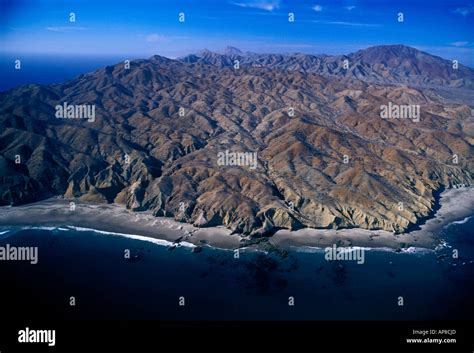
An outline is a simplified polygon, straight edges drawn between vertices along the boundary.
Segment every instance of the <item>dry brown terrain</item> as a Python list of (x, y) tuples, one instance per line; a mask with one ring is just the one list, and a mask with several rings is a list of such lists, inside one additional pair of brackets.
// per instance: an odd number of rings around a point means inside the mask
[[(437, 58), (428, 60), (425, 53), (410, 59), (411, 52), (382, 49), (376, 56), (371, 47), (367, 53), (354, 53), (366, 61), (377, 61), (371, 66), (363, 66), (368, 74), (348, 76), (282, 66), (242, 64), (238, 70), (228, 65), (218, 65), (198, 59), (172, 60), (157, 56), (144, 60), (133, 61), (129, 70), (119, 63), (60, 84), (23, 86), (0, 94), (0, 156), (1, 172), (0, 203), (4, 205), (30, 202), (54, 195), (79, 198), (84, 201), (124, 204), (132, 210), (150, 210), (156, 215), (173, 216), (177, 220), (201, 226), (224, 225), (238, 233), (266, 234), (280, 228), (339, 228), (356, 227), (402, 232), (433, 211), (439, 190), (461, 184), (472, 185), (474, 172), (474, 95), (470, 85), (473, 70), (463, 67), (461, 73), (446, 72), (450, 62)], [(380, 118), (380, 107), (389, 103), (421, 106), (420, 122)], [(64, 104), (95, 104), (95, 122), (82, 119), (56, 119), (54, 106)], [(257, 152), (258, 167), (218, 165), (218, 152)], [(411, 86), (405, 85), (414, 74), (411, 70), (416, 66), (421, 70)], [(405, 60), (412, 60), (416, 65), (407, 65)], [(22, 163), (15, 163), (18, 154)], [(184, 107), (184, 117), (178, 113)]]

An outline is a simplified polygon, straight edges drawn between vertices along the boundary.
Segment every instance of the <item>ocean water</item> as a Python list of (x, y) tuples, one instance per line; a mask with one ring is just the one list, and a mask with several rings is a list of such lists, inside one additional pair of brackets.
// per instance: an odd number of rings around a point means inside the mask
[[(2, 279), (1, 300), (12, 309), (12, 314), (26, 319), (43, 318), (202, 320), (408, 320), (471, 319), (474, 315), (474, 216), (461, 222), (456, 222), (440, 231), (445, 244), (436, 251), (413, 251), (398, 253), (387, 250), (366, 250), (364, 265), (352, 261), (326, 262), (323, 250), (310, 248), (290, 249), (286, 258), (250, 249), (241, 251), (237, 260), (232, 251), (204, 247), (201, 252), (194, 253), (191, 246), (180, 246), (173, 250), (167, 245), (98, 232), (68, 228), (30, 229), (4, 227), (0, 228), (0, 246), (37, 246), (39, 250), (38, 265), (17, 261), (0, 261), (0, 275)], [(124, 249), (130, 249), (134, 260), (125, 260)], [(70, 296), (75, 296), (76, 306), (69, 306)], [(452, 258), (453, 249), (458, 250), (459, 256), (456, 260)], [(397, 305), (399, 296), (403, 297), (404, 306)], [(289, 297), (294, 297), (294, 306), (288, 305)], [(179, 297), (184, 297), (184, 306), (179, 305)]]
[[(129, 58), (124, 58), (116, 56), (96, 56), (74, 55), (50, 55), (0, 54), (0, 92), (14, 88), (20, 85), (31, 84), (45, 84), (60, 83), (72, 79), (81, 74), (93, 71), (108, 65), (114, 64)], [(15, 69), (15, 60), (21, 60), (21, 70)]]

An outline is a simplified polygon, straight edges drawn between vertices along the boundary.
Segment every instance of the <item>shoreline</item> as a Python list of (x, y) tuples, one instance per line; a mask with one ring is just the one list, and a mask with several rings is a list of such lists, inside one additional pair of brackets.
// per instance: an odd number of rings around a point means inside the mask
[(331, 246), (339, 241), (344, 246), (355, 246), (373, 248), (385, 248), (400, 249), (414, 247), (434, 250), (439, 244), (440, 239), (437, 233), (442, 229), (452, 223), (464, 221), (466, 218), (474, 215), (474, 186), (452, 189), (446, 189), (440, 195), (438, 208), (432, 217), (421, 219), (419, 223), (413, 226), (413, 230), (405, 233), (397, 234), (382, 230), (368, 230), (359, 228), (332, 230), (311, 229), (307, 228), (295, 231), (281, 230), (275, 233), (270, 240), (275, 246), (302, 246), (320, 248)]
[[(80, 231), (95, 231), (171, 246), (179, 244), (192, 247), (199, 246), (208, 246), (230, 250), (241, 248), (250, 237), (233, 234), (223, 226), (199, 228), (187, 223), (180, 223), (169, 217), (154, 217), (150, 211), (134, 212), (116, 204), (95, 204), (76, 201), (76, 210), (69, 211), (69, 199), (51, 198), (41, 201), (16, 207), (4, 206), (0, 207), (0, 227), (13, 226), (37, 228), (42, 227), (67, 228)], [(399, 251), (411, 248), (435, 249), (440, 240), (436, 233), (449, 224), (463, 221), (474, 214), (474, 188), (448, 189), (442, 192), (439, 199), (440, 207), (432, 217), (424, 220), (419, 226), (407, 233), (396, 234), (381, 230), (367, 230), (358, 228), (344, 229), (316, 229), (306, 228), (294, 231), (280, 229), (267, 239), (271, 245), (280, 248), (323, 248), (337, 244), (338, 246), (389, 249)], [(35, 220), (33, 225), (31, 220)]]

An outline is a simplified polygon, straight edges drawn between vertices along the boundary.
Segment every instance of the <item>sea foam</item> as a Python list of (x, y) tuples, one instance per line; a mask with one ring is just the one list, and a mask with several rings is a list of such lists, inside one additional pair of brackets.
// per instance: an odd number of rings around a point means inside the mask
[(59, 227), (32, 226), (27, 226), (19, 228), (22, 230), (30, 229), (47, 230), (51, 231), (56, 230), (69, 231), (92, 232), (103, 235), (111, 235), (124, 237), (136, 240), (149, 242), (157, 245), (164, 246), (181, 246), (191, 248), (193, 248), (197, 245), (187, 242), (183, 242), (175, 243), (167, 240), (148, 237), (140, 235), (122, 233), (106, 231), (89, 228), (73, 226)]

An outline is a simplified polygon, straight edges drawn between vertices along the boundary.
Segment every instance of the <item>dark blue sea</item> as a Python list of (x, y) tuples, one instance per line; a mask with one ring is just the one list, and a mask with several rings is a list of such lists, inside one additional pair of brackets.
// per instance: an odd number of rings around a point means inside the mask
[[(60, 83), (72, 79), (81, 74), (93, 71), (111, 64), (129, 59), (131, 60), (136, 58), (126, 58), (115, 56), (88, 56), (79, 54), (77, 55), (50, 55), (0, 54), (0, 93), (23, 84), (45, 84)], [(15, 69), (15, 62), (17, 59), (21, 61), (21, 69)]]
[[(472, 319), (474, 312), (474, 216), (461, 223), (452, 224), (440, 232), (447, 244), (436, 251), (418, 251), (402, 253), (386, 250), (366, 250), (364, 264), (358, 264), (354, 261), (325, 261), (323, 251), (316, 249), (290, 249), (288, 256), (284, 257), (250, 249), (242, 251), (236, 260), (232, 251), (204, 247), (202, 252), (194, 253), (191, 247), (182, 246), (170, 251), (168, 246), (94, 231), (79, 231), (67, 228), (31, 229), (4, 227), (0, 229), (0, 246), (37, 246), (39, 250), (38, 265), (17, 261), (0, 261), (0, 272), (2, 282), (1, 301), (23, 317), (114, 319), (161, 319), (287, 320), (397, 320)], [(124, 258), (124, 249), (131, 249), (132, 260)], [(460, 252), (456, 260), (451, 256), (453, 248)], [(75, 296), (75, 307), (68, 304), (71, 296)], [(289, 296), (294, 298), (294, 306), (287, 305)], [(397, 305), (399, 296), (403, 296), (404, 306)], [(184, 297), (184, 306), (179, 305), (179, 297)]]

